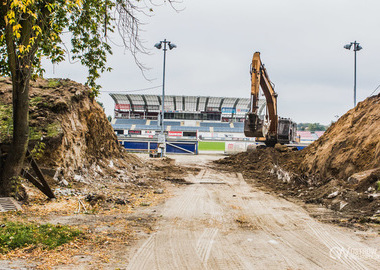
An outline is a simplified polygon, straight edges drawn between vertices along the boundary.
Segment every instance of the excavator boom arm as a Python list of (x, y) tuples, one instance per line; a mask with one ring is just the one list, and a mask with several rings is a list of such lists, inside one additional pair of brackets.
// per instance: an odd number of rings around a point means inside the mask
[(260, 81), (261, 82), (260, 84), (267, 102), (268, 113), (270, 122), (269, 131), (269, 133), (272, 137), (272, 135), (277, 133), (278, 122), (277, 103), (277, 93), (275, 92), (273, 87), (270, 81), (265, 68), (266, 67), (262, 66), (262, 77)]
[[(267, 72), (264, 66), (261, 61), (259, 52), (255, 52), (252, 59), (251, 70), (251, 103), (250, 112), (247, 114), (244, 132), (247, 137), (265, 137), (270, 139), (276, 137), (278, 124), (277, 103), (277, 95), (268, 76)], [(260, 86), (262, 90), (266, 99), (269, 121), (269, 128), (264, 126), (266, 124), (258, 117), (258, 106)]]

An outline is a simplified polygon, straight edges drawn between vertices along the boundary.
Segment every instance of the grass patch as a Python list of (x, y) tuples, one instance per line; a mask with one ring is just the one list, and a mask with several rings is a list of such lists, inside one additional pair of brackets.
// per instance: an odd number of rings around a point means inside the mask
[(48, 79), (48, 87), (51, 88), (55, 88), (59, 86), (60, 84), (61, 86), (60, 80), (54, 79)]
[(62, 132), (61, 126), (59, 122), (54, 122), (50, 124), (47, 127), (47, 137), (55, 137), (60, 134), (61, 130)]
[(29, 128), (29, 139), (32, 140), (40, 140), (42, 136), (43, 135), (41, 130), (38, 129), (40, 128), (30, 127)]
[(33, 223), (7, 222), (0, 224), (0, 253), (6, 253), (12, 250), (28, 246), (42, 246), (43, 248), (52, 249), (69, 242), (79, 237), (82, 233), (80, 230), (71, 228), (67, 226), (54, 225), (50, 224), (45, 224), (41, 225)]
[(29, 104), (31, 106), (35, 106), (42, 101), (42, 97), (38, 96), (37, 97), (31, 98)]
[(212, 151), (224, 151), (225, 149), (225, 142), (212, 142), (200, 141), (199, 144), (199, 150)]
[(11, 137), (13, 133), (12, 112), (12, 106), (10, 105), (0, 104), (0, 141), (6, 141), (11, 138)]
[(40, 140), (42, 136), (48, 137), (49, 138), (58, 136), (62, 131), (61, 127), (59, 122), (54, 122), (47, 125), (42, 126), (38, 127), (29, 127), (29, 136), (30, 140)]

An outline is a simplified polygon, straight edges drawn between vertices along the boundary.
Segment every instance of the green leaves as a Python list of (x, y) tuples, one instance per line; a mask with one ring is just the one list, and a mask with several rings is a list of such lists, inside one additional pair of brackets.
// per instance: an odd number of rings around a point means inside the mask
[(95, 81), (100, 77), (100, 74), (110, 69), (106, 67), (107, 55), (112, 53), (112, 51), (105, 34), (108, 31), (113, 32), (114, 28), (111, 24), (116, 20), (107, 13), (116, 5), (114, 3), (108, 0), (104, 0), (102, 1), (84, 1), (81, 9), (75, 10), (71, 14), (70, 19), (73, 23), (69, 26), (69, 30), (72, 34), (71, 43), (73, 49), (71, 50), (73, 60), (79, 60), (82, 64), (88, 68), (87, 85), (93, 90), (93, 94), (97, 97), (100, 87)]
[[(133, 54), (136, 63), (143, 71), (144, 67), (137, 59), (137, 53), (145, 53), (145, 49), (139, 38), (139, 27), (141, 23), (135, 14), (146, 14), (152, 11), (153, 3), (135, 0), (19, 0), (7, 1), (0, 9), (0, 75), (8, 76), (18, 68), (26, 68), (31, 70), (32, 74), (41, 76), (44, 71), (41, 65), (41, 61), (44, 57), (50, 59), (54, 64), (65, 60), (67, 55), (70, 55), (72, 60), (79, 60), (81, 64), (88, 68), (87, 85), (91, 87), (95, 96), (100, 88), (96, 82), (101, 73), (112, 70), (106, 66), (107, 57), (112, 52), (108, 35), (116, 30), (122, 40), (123, 46)], [(71, 35), (71, 47), (67, 48), (62, 40), (62, 35), (68, 31)]]

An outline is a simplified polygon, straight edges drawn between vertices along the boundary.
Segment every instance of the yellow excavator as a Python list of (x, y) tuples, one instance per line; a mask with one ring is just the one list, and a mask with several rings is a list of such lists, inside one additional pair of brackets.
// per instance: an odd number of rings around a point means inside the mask
[[(263, 141), (268, 146), (272, 147), (277, 143), (286, 144), (291, 143), (296, 141), (296, 137), (297, 125), (291, 119), (279, 117), (277, 111), (277, 94), (274, 90), (274, 85), (270, 80), (266, 69), (260, 58), (260, 52), (255, 52), (253, 56), (252, 62), (250, 70), (251, 76), (251, 94), (250, 111), (246, 114), (244, 128), (244, 133), (246, 137), (256, 137), (256, 141)], [(266, 115), (259, 115), (259, 100), (260, 88), (261, 88), (266, 100)]]

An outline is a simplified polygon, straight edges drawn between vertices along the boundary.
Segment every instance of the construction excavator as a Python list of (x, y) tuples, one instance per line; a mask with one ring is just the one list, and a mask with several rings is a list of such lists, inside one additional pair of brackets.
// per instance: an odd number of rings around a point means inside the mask
[[(250, 111), (245, 115), (244, 133), (246, 137), (256, 137), (256, 141), (263, 141), (267, 146), (272, 147), (277, 143), (286, 144), (291, 143), (296, 141), (296, 137), (297, 125), (291, 119), (279, 117), (277, 111), (277, 94), (274, 90), (274, 85), (270, 80), (266, 69), (260, 58), (260, 52), (255, 52), (253, 56), (252, 63), (250, 68), (251, 80), (251, 94)], [(260, 87), (265, 97), (266, 103), (266, 114), (260, 114), (259, 105)]]

